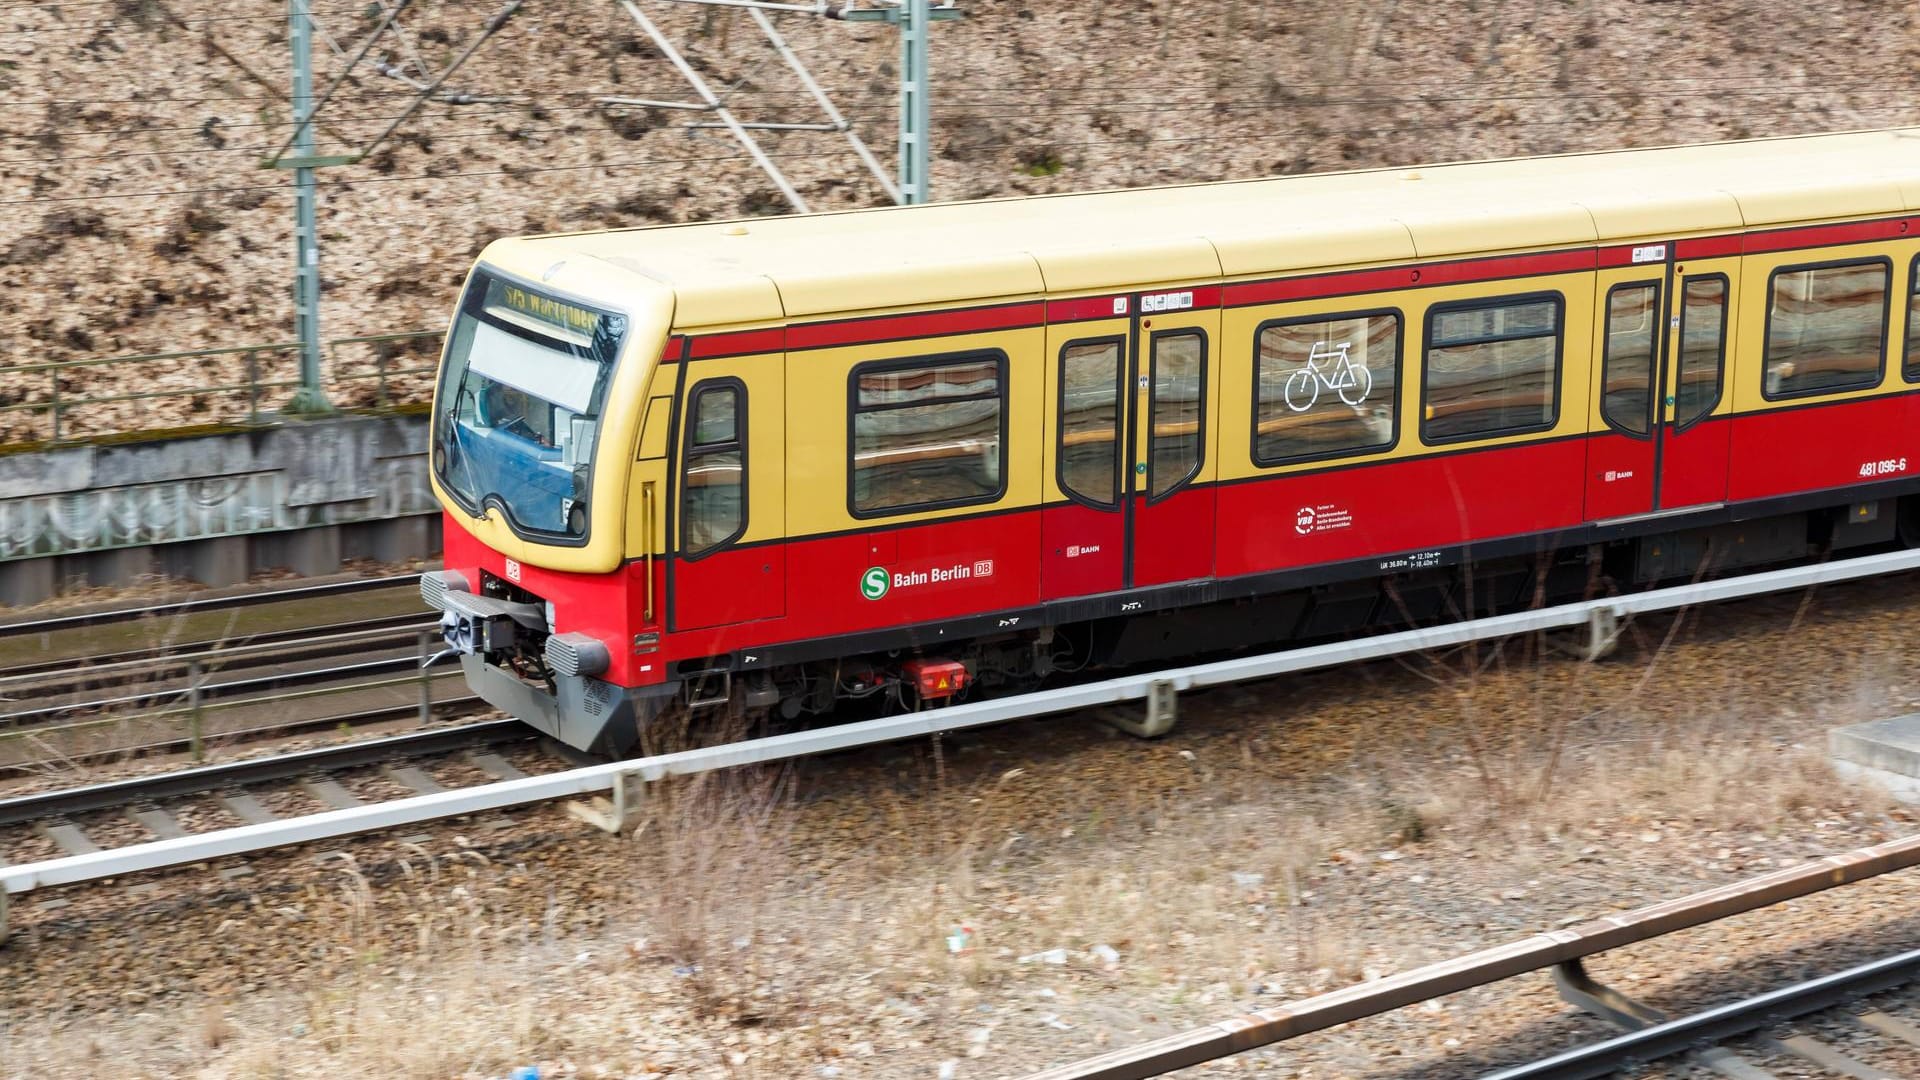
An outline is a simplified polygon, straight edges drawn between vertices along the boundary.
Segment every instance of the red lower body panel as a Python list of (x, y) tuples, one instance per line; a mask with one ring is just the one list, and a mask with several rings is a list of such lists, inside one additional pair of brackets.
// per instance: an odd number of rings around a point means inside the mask
[[(1736, 416), (1732, 422), (1728, 499), (1740, 501), (1792, 493), (1838, 488), (1871, 480), (1888, 479), (1920, 469), (1920, 420), (1914, 394), (1859, 399), (1823, 405)], [(1871, 465), (1872, 476), (1862, 471)]]

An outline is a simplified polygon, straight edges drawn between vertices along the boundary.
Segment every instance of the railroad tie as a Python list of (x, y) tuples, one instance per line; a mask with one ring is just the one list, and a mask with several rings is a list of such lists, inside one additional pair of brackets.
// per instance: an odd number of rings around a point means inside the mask
[(471, 763), (496, 781), (504, 781), (524, 779), (527, 775), (505, 759), (494, 753), (477, 753), (470, 756)]
[(448, 790), (424, 770), (415, 766), (400, 766), (387, 770), (389, 776), (400, 784), (421, 795), (434, 794)]
[(262, 825), (278, 820), (278, 816), (245, 791), (232, 794), (220, 796), (218, 801), (247, 825)]
[(337, 781), (322, 777), (303, 780), (300, 786), (317, 800), (334, 810), (343, 810), (352, 809), (364, 805), (363, 801), (349, 791)]
[(173, 815), (162, 809), (135, 809), (129, 808), (127, 812), (130, 819), (147, 829), (159, 839), (174, 839), (190, 835)]
[(36, 826), (36, 831), (54, 843), (69, 855), (79, 856), (97, 853), (101, 850), (78, 826), (63, 822), (57, 823), (40, 822)]

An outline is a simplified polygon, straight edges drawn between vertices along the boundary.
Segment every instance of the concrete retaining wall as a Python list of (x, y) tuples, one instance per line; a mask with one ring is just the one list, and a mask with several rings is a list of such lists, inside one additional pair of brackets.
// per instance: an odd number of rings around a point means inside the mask
[(219, 585), (232, 584), (259, 570), (284, 567), (309, 576), (333, 572), (351, 557), (394, 561), (431, 556), (440, 550), (440, 521), (427, 479), (425, 415), (406, 415), (293, 421), (241, 432), (140, 442), (83, 445), (0, 457), (0, 604), (38, 603), (72, 584), (113, 586), (158, 573)]

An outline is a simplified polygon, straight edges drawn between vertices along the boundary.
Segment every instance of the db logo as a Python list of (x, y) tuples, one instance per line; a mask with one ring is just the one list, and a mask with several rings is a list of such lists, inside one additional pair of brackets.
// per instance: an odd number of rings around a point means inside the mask
[(1310, 507), (1301, 507), (1297, 512), (1294, 530), (1301, 535), (1310, 534), (1313, 530), (1316, 518), (1315, 511)]
[(975, 578), (989, 577), (994, 575), (994, 563), (991, 559), (976, 561), (973, 565), (973, 573)]
[(515, 582), (520, 582), (522, 578), (522, 569), (521, 564), (512, 559), (505, 560), (505, 574), (508, 579)]

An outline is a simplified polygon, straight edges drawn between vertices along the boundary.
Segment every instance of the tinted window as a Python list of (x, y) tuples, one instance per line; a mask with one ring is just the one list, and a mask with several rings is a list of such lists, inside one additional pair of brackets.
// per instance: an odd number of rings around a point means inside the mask
[(997, 354), (912, 363), (887, 362), (861, 365), (852, 371), (853, 401), (850, 476), (852, 509), (858, 514), (896, 512), (994, 500), (1001, 492), (1004, 467), (1005, 358)]
[(1920, 381), (1920, 341), (1916, 341), (1916, 334), (1920, 334), (1920, 256), (1916, 258), (1910, 269), (1910, 285), (1908, 305), (1907, 326), (1903, 374), (1908, 381)]
[(1552, 426), (1556, 415), (1557, 372), (1560, 338), (1560, 300), (1557, 295), (1439, 307), (1430, 312), (1424, 361), (1422, 435), (1428, 441), (1448, 441), (1543, 430)]
[(1675, 424), (1684, 427), (1708, 415), (1720, 399), (1725, 344), (1728, 282), (1724, 276), (1714, 276), (1687, 279), (1684, 286), (1681, 319), (1681, 353), (1678, 364)]
[(1202, 424), (1206, 339), (1197, 331), (1178, 331), (1153, 335), (1151, 347), (1151, 384), (1149, 450), (1149, 493), (1153, 498), (1168, 494), (1198, 473), (1202, 458)]
[(1771, 280), (1763, 392), (1770, 399), (1864, 388), (1878, 384), (1885, 333), (1889, 266), (1885, 260), (1838, 265), (1777, 270)]
[(1114, 340), (1068, 344), (1062, 351), (1060, 363), (1059, 482), (1063, 490), (1099, 506), (1117, 505), (1120, 473), (1120, 381), (1122, 377), (1122, 342)]
[(1654, 381), (1656, 329), (1659, 318), (1659, 286), (1653, 283), (1616, 286), (1608, 296), (1601, 408), (1604, 421), (1619, 430), (1638, 435), (1648, 435), (1652, 408), (1651, 390)]
[(1400, 317), (1395, 313), (1384, 313), (1286, 322), (1264, 326), (1257, 335), (1256, 358), (1254, 461), (1264, 465), (1384, 448), (1394, 439), (1398, 363), (1400, 352)]
[(703, 554), (738, 538), (745, 530), (744, 478), (745, 447), (740, 417), (745, 390), (737, 380), (698, 385), (693, 392), (681, 490), (682, 551), (691, 557)]

